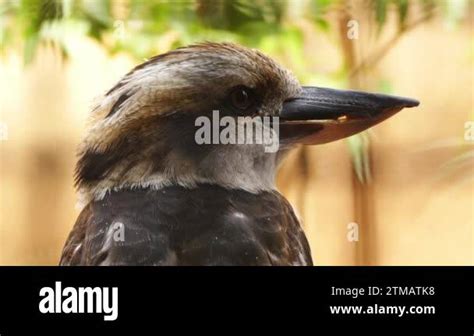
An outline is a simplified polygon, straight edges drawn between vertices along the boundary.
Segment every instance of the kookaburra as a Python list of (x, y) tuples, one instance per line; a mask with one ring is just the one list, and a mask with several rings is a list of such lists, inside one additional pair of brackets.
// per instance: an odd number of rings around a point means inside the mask
[[(312, 87), (302, 87), (291, 73), (258, 51), (227, 43), (205, 43), (182, 48), (154, 57), (130, 71), (98, 101), (92, 112), (90, 128), (80, 146), (76, 172), (76, 182), (83, 208), (63, 250), (60, 265), (313, 265), (309, 244), (290, 204), (277, 190), (274, 182), (277, 169), (288, 151), (297, 144), (321, 144), (344, 138), (364, 130), (384, 120), (404, 108), (419, 105), (416, 100), (386, 95)], [(261, 142), (242, 141), (242, 134), (231, 135), (224, 144), (214, 140), (209, 143), (199, 142), (196, 135), (199, 116), (212, 118), (217, 110), (222, 120), (253, 123), (268, 131)], [(269, 136), (278, 129), (278, 150), (267, 151)], [(212, 123), (212, 132), (221, 132), (226, 124)], [(270, 124), (259, 122), (265, 117), (273, 118)]]

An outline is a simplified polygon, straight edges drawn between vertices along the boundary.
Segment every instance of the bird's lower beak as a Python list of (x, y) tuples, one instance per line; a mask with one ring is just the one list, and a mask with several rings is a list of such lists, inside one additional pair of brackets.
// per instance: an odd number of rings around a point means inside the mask
[(290, 99), (284, 102), (280, 117), (280, 139), (290, 143), (321, 144), (341, 139), (363, 131), (377, 124), (393, 115), (405, 107), (414, 107), (419, 105), (418, 101), (413, 99), (387, 95), (345, 90), (339, 90), (315, 87), (303, 87), (302, 94), (298, 97)]

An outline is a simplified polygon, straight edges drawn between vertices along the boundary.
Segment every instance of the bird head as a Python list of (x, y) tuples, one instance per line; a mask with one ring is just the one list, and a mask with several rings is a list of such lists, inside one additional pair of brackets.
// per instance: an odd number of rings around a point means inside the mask
[[(377, 94), (301, 86), (293, 75), (274, 61), (258, 51), (227, 43), (204, 43), (174, 50), (155, 57), (136, 67), (99, 99), (92, 112), (88, 131), (79, 148), (79, 158), (76, 168), (76, 183), (85, 201), (102, 198), (107, 192), (127, 188), (157, 188), (173, 184), (192, 187), (200, 183), (208, 183), (255, 192), (274, 189), (274, 178), (279, 163), (289, 148), (296, 144), (321, 144), (337, 140), (362, 131), (380, 122), (404, 108), (419, 105), (416, 100)], [(255, 132), (249, 136), (248, 125), (253, 125)]]

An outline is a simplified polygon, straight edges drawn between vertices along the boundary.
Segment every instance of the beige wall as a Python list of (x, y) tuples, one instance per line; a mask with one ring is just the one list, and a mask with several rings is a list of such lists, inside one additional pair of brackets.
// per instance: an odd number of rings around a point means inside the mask
[[(405, 111), (372, 130), (372, 162), (374, 177), (373, 183), (365, 188), (363, 200), (370, 216), (370, 227), (360, 222), (360, 242), (349, 242), (346, 237), (348, 223), (356, 221), (356, 214), (361, 203), (352, 171), (347, 144), (343, 141), (327, 145), (294, 151), (280, 173), (278, 182), (281, 190), (297, 208), (305, 226), (317, 264), (326, 265), (352, 264), (415, 265), (473, 264), (474, 182), (473, 160), (454, 174), (445, 174), (442, 165), (472, 145), (462, 145), (465, 121), (473, 118), (473, 66), (472, 27), (451, 30), (435, 21), (418, 28), (404, 37), (382, 62), (374, 75), (388, 78), (397, 94), (417, 97), (422, 103), (419, 108)], [(77, 216), (72, 179), (76, 145), (83, 131), (87, 114), (93, 98), (108, 88), (135, 63), (124, 55), (109, 58), (104, 51), (91, 41), (78, 38), (73, 40), (70, 61), (59, 63), (52, 50), (42, 50), (33, 65), (23, 68), (19, 54), (10, 51), (0, 62), (0, 120), (8, 125), (9, 139), (0, 143), (0, 264), (57, 264), (63, 243)], [(338, 48), (331, 39), (315, 40), (307, 45), (336, 56)], [(459, 141), (461, 146), (440, 148), (440, 144)], [(362, 262), (359, 257), (362, 252), (367, 256)]]

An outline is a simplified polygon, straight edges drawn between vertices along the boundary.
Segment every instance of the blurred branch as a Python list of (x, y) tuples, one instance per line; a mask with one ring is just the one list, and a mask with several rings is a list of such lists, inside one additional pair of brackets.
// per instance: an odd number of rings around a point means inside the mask
[(360, 72), (376, 66), (390, 50), (399, 40), (406, 33), (432, 18), (433, 17), (433, 13), (436, 7), (431, 7), (430, 11), (426, 12), (420, 17), (407, 24), (407, 23), (401, 25), (399, 30), (381, 47), (363, 60), (348, 74), (350, 78), (356, 77)]

